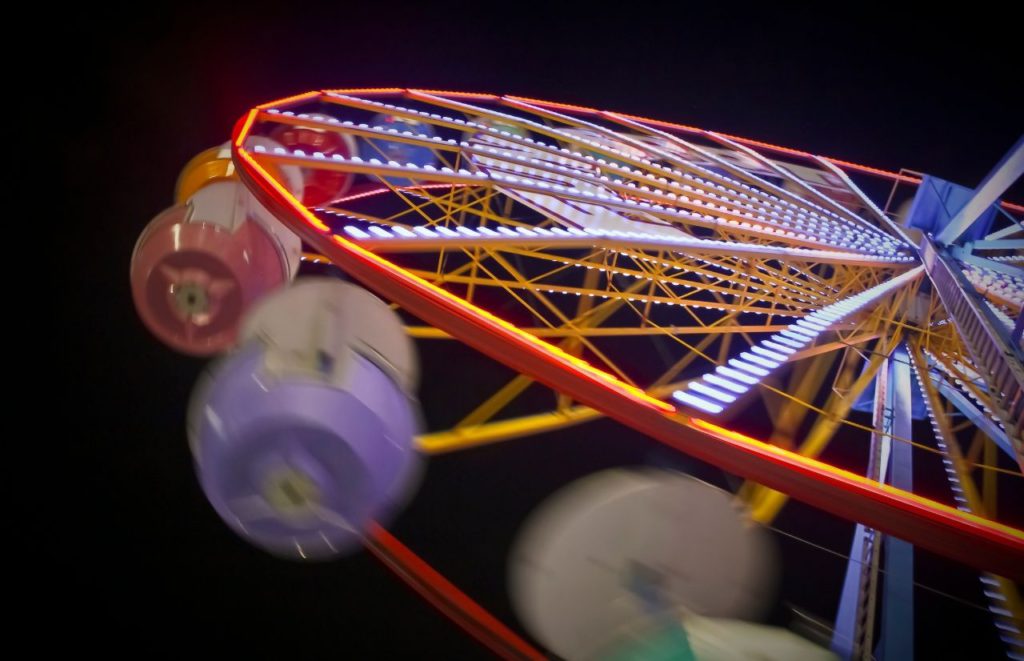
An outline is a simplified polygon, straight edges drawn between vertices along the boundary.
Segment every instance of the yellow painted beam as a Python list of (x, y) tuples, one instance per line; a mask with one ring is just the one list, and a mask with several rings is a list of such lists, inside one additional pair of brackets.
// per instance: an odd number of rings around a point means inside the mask
[(476, 425), (459, 427), (445, 431), (421, 435), (415, 439), (417, 447), (426, 454), (439, 454), (556, 430), (601, 417), (600, 413), (593, 409), (583, 406), (574, 406), (558, 411), (554, 411), (528, 416)]
[(808, 363), (800, 369), (794, 371), (787, 390), (795, 396), (796, 400), (786, 400), (781, 407), (769, 442), (787, 449), (792, 449), (794, 436), (810, 409), (801, 403), (810, 400), (819, 392), (835, 360), (835, 353), (828, 354)]
[[(847, 416), (854, 403), (873, 378), (896, 343), (890, 340), (885, 349), (872, 355), (867, 367), (855, 381), (849, 391), (843, 396), (833, 391), (825, 407), (828, 414), (818, 417), (808, 435), (797, 451), (802, 456), (815, 458), (824, 450), (842, 422)], [(786, 495), (777, 491), (762, 488), (757, 491), (761, 494), (752, 504), (752, 518), (766, 525), (772, 522), (788, 499)]]
[[(504, 420), (453, 428), (449, 430), (424, 434), (417, 437), (415, 442), (418, 448), (426, 454), (440, 454), (523, 437), (555, 430), (603, 417), (601, 413), (587, 406), (578, 405), (558, 410)], [(661, 398), (686, 385), (690, 381), (678, 381), (653, 388), (647, 392), (653, 397)]]
[[(487, 421), (533, 383), (533, 379), (520, 373), (498, 391), (457, 423), (456, 428), (478, 425)], [(582, 315), (573, 320), (578, 325), (574, 327), (564, 327), (560, 329), (567, 332), (559, 346), (563, 347), (582, 331), (602, 323), (622, 306), (622, 300), (608, 300), (594, 307), (582, 308)], [(630, 292), (634, 288), (638, 288), (643, 284), (638, 282), (631, 285)]]

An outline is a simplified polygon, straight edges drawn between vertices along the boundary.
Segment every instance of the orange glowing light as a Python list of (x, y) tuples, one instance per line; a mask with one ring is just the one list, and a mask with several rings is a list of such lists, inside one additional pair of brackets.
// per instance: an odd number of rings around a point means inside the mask
[(405, 91), (403, 88), (353, 88), (349, 89), (339, 89), (325, 90), (325, 92), (331, 93), (351, 95), (352, 94), (369, 94), (373, 95), (382, 94), (394, 94), (401, 93)]
[(256, 107), (258, 109), (264, 109), (279, 106), (294, 104), (320, 96), (322, 92), (316, 91), (313, 91), (286, 97), (262, 104)]
[[(283, 198), (293, 205), (296, 211), (300, 212), (300, 217), (321, 233), (330, 233), (330, 228), (301, 204), (297, 199), (263, 168), (258, 163), (241, 145), (236, 142), (236, 155), (261, 173), (265, 184), (272, 187)], [(244, 140), (245, 133), (240, 133), (239, 140)]]
[(237, 130), (237, 137), (234, 142), (234, 146), (237, 148), (241, 148), (243, 142), (254, 122), (258, 113), (258, 109), (252, 109), (241, 121), (241, 126)]
[(466, 98), (478, 100), (489, 100), (496, 101), (499, 97), (493, 94), (466, 92), (445, 90), (423, 89), (409, 89), (408, 92), (414, 94), (428, 94), (447, 97), (462, 98)]
[(596, 109), (582, 106), (547, 101), (525, 97), (507, 95), (502, 98), (536, 105), (553, 109), (560, 109), (589, 114), (597, 114), (601, 112)]
[(611, 117), (620, 117), (654, 126), (673, 129), (691, 133), (701, 133), (703, 130), (699, 128), (666, 121), (628, 114), (608, 111), (603, 111), (602, 114)]

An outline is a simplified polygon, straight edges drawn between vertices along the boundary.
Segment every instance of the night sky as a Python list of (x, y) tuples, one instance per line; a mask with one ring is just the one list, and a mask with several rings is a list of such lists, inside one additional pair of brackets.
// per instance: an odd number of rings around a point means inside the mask
[[(745, 136), (891, 170), (907, 167), (974, 186), (1024, 129), (1020, 90), (1024, 81), (1018, 29), (1009, 18), (926, 12), (911, 15), (844, 5), (793, 16), (723, 3), (716, 9), (681, 3), (674, 13), (633, 4), (551, 13), (556, 4), (491, 8), (480, 2), (427, 11), (390, 5), (335, 3), (333, 9), (279, 2), (263, 9), (140, 5), (131, 11), (92, 9), (65, 16), (53, 42), (66, 51), (56, 82), (65, 92), (61, 140), (63, 189), (73, 207), (62, 220), (73, 228), (63, 235), (70, 252), (57, 277), (63, 334), (62, 410), (43, 425), (67, 429), (46, 461), (60, 466), (54, 502), (33, 536), (48, 562), (36, 607), (54, 626), (54, 642), (145, 657), (201, 652), (355, 658), (487, 658), (489, 653), (424, 603), (366, 553), (327, 564), (305, 565), (274, 559), (237, 539), (218, 519), (198, 489), (185, 439), (184, 416), (188, 394), (205, 361), (175, 355), (146, 333), (129, 300), (128, 264), (136, 237), (151, 218), (170, 204), (176, 175), (191, 155), (226, 140), (235, 120), (256, 103), (311, 89), (368, 86), (408, 86), (517, 94), (649, 116)], [(431, 460), (420, 494), (393, 526), (397, 535), (505, 622), (520, 631), (504, 595), (505, 554), (523, 517), (558, 486), (601, 468), (646, 462), (682, 468), (723, 486), (737, 483), (715, 469), (665, 452), (617, 423), (601, 421), (567, 431)], [(975, 658), (997, 657), (1001, 650), (987, 615), (951, 599), (918, 590), (918, 657), (964, 652)], [(827, 553), (781, 537), (784, 583), (771, 621), (787, 625), (791, 606), (831, 620), (845, 562)], [(452, 342), (422, 358), (428, 389), (420, 394), (428, 421), (439, 422), (459, 407), (460, 392), (440, 385), (448, 365), (460, 363), (467, 383), (500, 383), (512, 373)], [(846, 553), (851, 526), (806, 507), (789, 505), (777, 524)], [(982, 604), (974, 573), (920, 552), (918, 581)], [(1023, 526), (1021, 508), (1005, 500), (1003, 518)]]

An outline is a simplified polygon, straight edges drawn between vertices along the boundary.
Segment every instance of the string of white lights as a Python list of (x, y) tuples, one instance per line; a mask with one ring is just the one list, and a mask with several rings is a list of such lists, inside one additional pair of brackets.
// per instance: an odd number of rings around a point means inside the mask
[[(857, 226), (855, 233), (844, 227), (841, 237), (835, 229), (818, 224), (827, 220), (826, 216), (812, 210), (803, 209), (775, 196), (769, 196), (773, 201), (773, 209), (754, 207), (752, 203), (756, 197), (740, 191), (733, 191), (713, 182), (643, 159), (644, 166), (699, 183), (699, 187), (690, 191), (690, 204), (700, 203), (710, 210), (721, 211), (730, 209), (720, 202), (726, 201), (735, 206), (743, 207), (746, 211), (730, 210), (759, 220), (761, 216), (766, 216), (761, 223), (777, 222), (782, 226), (773, 232), (781, 236), (814, 241), (827, 241), (844, 247), (893, 254), (900, 245), (886, 235), (868, 236)], [(653, 195), (666, 195), (661, 189), (667, 186), (680, 187), (665, 178), (620, 164), (576, 152), (475, 122), (384, 103), (340, 95), (332, 95), (338, 98), (385, 110), (416, 115), (428, 120), (444, 122), (474, 130), (483, 135), (500, 136), (502, 142), (553, 150), (575, 159), (580, 159), (645, 179), (655, 185), (645, 190), (631, 181), (625, 186)], [(467, 147), (466, 143), (389, 127), (384, 128), (333, 119), (323, 120), (306, 115), (271, 109), (267, 113), (300, 118), (313, 124), (321, 122), (340, 125), (383, 134), (393, 134), (435, 145), (442, 143), (446, 146)], [(591, 146), (609, 151), (627, 159), (631, 156), (595, 141), (583, 141)], [(735, 182), (735, 186), (763, 196), (763, 192), (740, 182)], [(522, 118), (509, 115), (508, 120), (535, 124)], [(826, 210), (820, 210), (828, 216), (838, 220), (845, 220)], [(719, 195), (710, 189), (733, 193), (732, 197)], [(693, 195), (709, 197), (716, 201), (695, 199)], [(744, 221), (732, 220), (732, 224), (743, 228)], [(570, 141), (580, 139), (567, 133), (565, 137)], [(546, 129), (538, 124), (537, 129)]]
[[(1007, 608), (1008, 600), (998, 576), (983, 572), (979, 576), (982, 586), (982, 590), (988, 602), (988, 610), (993, 614), (1000, 639), (1012, 649), (1024, 647), (1024, 637), (1019, 627), (1014, 621), (1013, 613)], [(941, 452), (945, 472), (957, 509), (970, 513), (974, 513), (964, 490), (954, 462), (955, 458), (950, 446), (955, 440), (946, 438), (937, 419), (925, 384), (915, 362), (911, 361), (911, 366), (917, 379), (938, 447)]]
[(691, 381), (685, 390), (674, 391), (673, 396), (677, 401), (710, 414), (718, 414), (789, 359), (789, 357), (812, 342), (831, 325), (839, 322), (871, 303), (907, 284), (922, 274), (922, 265), (903, 274), (850, 297), (824, 307), (796, 322), (788, 328), (757, 344), (698, 380)]

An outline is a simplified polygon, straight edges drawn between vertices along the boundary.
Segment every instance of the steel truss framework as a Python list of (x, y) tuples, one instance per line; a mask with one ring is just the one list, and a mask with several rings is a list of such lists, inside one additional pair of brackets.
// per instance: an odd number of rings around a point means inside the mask
[[(1018, 470), (999, 466), (997, 452), (1020, 453), (1020, 419), (967, 339), (912, 236), (853, 183), (850, 173), (915, 185), (921, 179), (667, 122), (517, 97), (401, 89), (316, 91), (258, 106), (241, 118), (233, 134), (233, 159), (248, 188), (310, 246), (305, 259), (331, 262), (406, 314), (408, 333), (424, 342), (461, 341), (519, 373), (496, 391), (479, 397), (450, 429), (430, 431), (417, 439), (422, 452), (440, 454), (550, 431), (607, 415), (681, 451), (749, 480), (739, 492), (759, 522), (771, 523), (790, 496), (859, 524), (859, 540), (880, 531), (980, 569), (999, 616), (1012, 623), (1022, 612), (1011, 579), (1024, 579), (1024, 533), (994, 521), (997, 475), (1020, 477)], [(944, 257), (957, 267), (962, 290), (1007, 339), (1021, 313), (1020, 206), (1004, 204), (1001, 211), (1011, 222), (960, 256)], [(940, 455), (949, 472), (953, 507), (887, 484), (876, 462), (866, 478), (817, 460), (842, 427), (860, 429), (875, 449), (882, 441)], [(539, 655), (383, 530), (376, 528), (366, 545), (442, 610), (503, 656), (530, 657)], [(851, 408), (903, 345), (934, 421), (935, 438), (924, 440), (852, 419)], [(248, 147), (247, 137), (266, 134), (281, 123), (349, 134), (363, 149), (350, 157)], [(330, 206), (307, 208), (270, 173), (285, 165), (359, 175), (362, 183)], [(766, 408), (773, 431), (765, 442), (727, 428), (737, 400), (754, 398)], [(955, 409), (982, 423), (971, 447), (961, 449), (946, 413)], [(553, 390), (548, 408), (523, 412), (522, 395), (536, 383)], [(431, 166), (388, 159), (388, 144), (429, 151)], [(394, 128), (378, 128), (369, 119), (380, 112), (401, 120)], [(878, 553), (864, 540), (864, 557), (877, 568)]]

